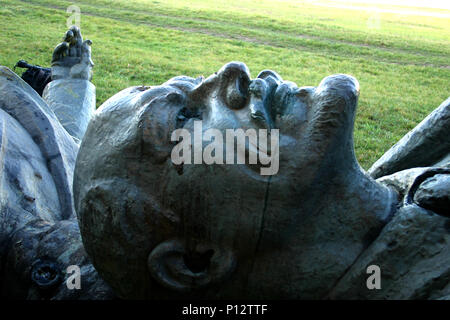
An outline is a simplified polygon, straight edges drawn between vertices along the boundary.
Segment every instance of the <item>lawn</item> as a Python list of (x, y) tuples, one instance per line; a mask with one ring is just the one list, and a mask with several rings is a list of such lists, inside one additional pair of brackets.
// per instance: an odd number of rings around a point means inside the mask
[(212, 74), (227, 62), (234, 60), (246, 62), (254, 77), (261, 69), (273, 69), (283, 77), (300, 85), (317, 85), (323, 77), (335, 73), (352, 74), (360, 81), (361, 89), (355, 132), (356, 153), (362, 167), (366, 169), (397, 141), (450, 95), (450, 10), (436, 9), (423, 9), (424, 15), (398, 13), (403, 10), (416, 11), (421, 9), (379, 5), (383, 12), (370, 10), (369, 5), (358, 4), (360, 10), (346, 9), (325, 1), (298, 1), (236, 0), (226, 1), (136, 0), (96, 1), (0, 0), (0, 64), (12, 68), (19, 59), (43, 66), (49, 66), (53, 47), (60, 41), (66, 29), (67, 7), (73, 3), (81, 8), (81, 28), (84, 37), (93, 40), (92, 51), (95, 64), (93, 82), (97, 88), (97, 106), (118, 91), (130, 86), (159, 84), (174, 76), (183, 74), (194, 77)]

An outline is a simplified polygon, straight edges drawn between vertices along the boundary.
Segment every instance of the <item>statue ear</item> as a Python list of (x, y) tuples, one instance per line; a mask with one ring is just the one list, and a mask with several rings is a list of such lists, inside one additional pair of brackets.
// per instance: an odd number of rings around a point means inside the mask
[(209, 247), (198, 249), (194, 252), (187, 252), (182, 241), (176, 239), (163, 242), (155, 247), (153, 251), (149, 254), (147, 262), (150, 273), (154, 279), (162, 285), (170, 289), (181, 292), (188, 292), (207, 287), (213, 284), (221, 281), (231, 274), (235, 266), (235, 260), (233, 255), (230, 251)]

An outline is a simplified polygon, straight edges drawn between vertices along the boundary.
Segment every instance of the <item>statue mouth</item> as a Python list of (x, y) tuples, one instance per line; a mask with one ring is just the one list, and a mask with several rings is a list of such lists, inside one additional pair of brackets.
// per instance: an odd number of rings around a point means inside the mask
[(264, 70), (252, 81), (249, 87), (250, 102), (249, 107), (251, 111), (250, 115), (254, 122), (258, 127), (268, 129), (277, 128), (283, 131), (289, 130), (289, 127), (298, 127), (299, 124), (305, 121), (310, 97), (314, 92), (314, 87), (299, 87), (294, 83), (289, 81), (285, 81), (277, 74), (273, 71), (269, 70)]

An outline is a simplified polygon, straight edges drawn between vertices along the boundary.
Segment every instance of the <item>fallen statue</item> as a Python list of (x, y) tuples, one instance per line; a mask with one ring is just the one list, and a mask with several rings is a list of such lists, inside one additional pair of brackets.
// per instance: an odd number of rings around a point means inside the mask
[[(75, 80), (89, 82), (73, 87), (75, 92), (92, 96), (90, 78), (92, 63), (86, 41), (72, 41), (70, 32), (65, 37), (69, 42), (56, 48), (61, 60), (72, 54), (76, 56), (55, 73), (63, 75), (58, 86), (50, 82), (43, 99), (9, 69), (2, 67), (0, 79), (1, 162), (1, 286), (3, 295), (21, 298), (84, 299), (144, 299), (203, 298), (220, 299), (450, 299), (450, 139), (450, 97), (394, 146), (366, 172), (359, 165), (354, 155), (353, 135), (354, 121), (360, 87), (355, 77), (340, 74), (327, 77), (316, 87), (300, 87), (267, 69), (253, 79), (244, 63), (230, 62), (208, 78), (176, 77), (159, 86), (128, 88), (111, 97), (95, 113), (78, 111), (75, 119), (73, 110), (93, 110), (77, 99), (65, 104), (64, 112), (54, 112), (64, 95), (55, 90), (65, 90)], [(228, 130), (267, 130), (271, 138), (278, 134), (276, 149), (245, 143), (244, 155), (249, 156), (253, 148), (272, 156), (277, 149), (278, 168), (272, 175), (261, 175), (262, 163), (214, 164), (194, 161), (190, 161), (174, 162), (174, 132), (189, 132), (194, 138), (185, 146), (197, 144), (195, 131), (201, 121), (202, 132), (214, 132), (217, 138)], [(81, 290), (68, 290), (66, 268), (71, 265), (81, 266)], [(381, 272), (381, 283), (371, 283), (370, 269)], [(214, 143), (214, 158), (231, 150)], [(202, 150), (212, 146), (201, 140)], [(84, 46), (83, 50), (71, 50), (72, 46)], [(78, 72), (69, 71), (77, 64)], [(54, 63), (52, 71), (62, 66)]]

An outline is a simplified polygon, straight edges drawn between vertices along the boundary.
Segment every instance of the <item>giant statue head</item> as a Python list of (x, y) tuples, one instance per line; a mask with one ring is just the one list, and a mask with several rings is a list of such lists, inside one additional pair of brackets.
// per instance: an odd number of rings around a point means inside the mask
[[(374, 240), (401, 204), (399, 192), (375, 181), (361, 169), (355, 157), (353, 142), (353, 127), (359, 92), (359, 83), (351, 76), (339, 74), (327, 77), (316, 87), (301, 87), (282, 79), (276, 72), (265, 70), (253, 79), (244, 63), (231, 62), (207, 78), (176, 77), (159, 86), (128, 88), (113, 96), (100, 107), (89, 124), (78, 154), (74, 176), (74, 200), (85, 248), (99, 273), (121, 298), (181, 298), (185, 297), (232, 298), (324, 298)], [(174, 134), (179, 128), (193, 135), (183, 137), (188, 146), (198, 143), (197, 129), (204, 133), (208, 131), (218, 133), (213, 137), (204, 134), (199, 140), (204, 150), (213, 143), (226, 145), (218, 136), (227, 137), (227, 129), (253, 130), (267, 133), (267, 148), (256, 145), (249, 138), (245, 144), (244, 155), (249, 158), (253, 147), (272, 159), (272, 163), (229, 163), (197, 161), (174, 161)], [(218, 152), (239, 154), (228, 146), (215, 149), (215, 157)], [(264, 169), (275, 164), (277, 169), (263, 175)]]

